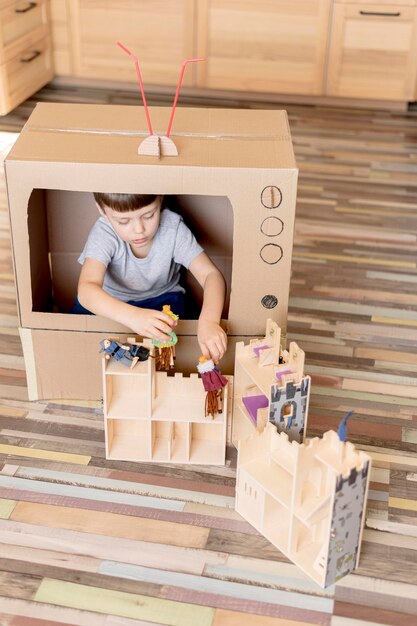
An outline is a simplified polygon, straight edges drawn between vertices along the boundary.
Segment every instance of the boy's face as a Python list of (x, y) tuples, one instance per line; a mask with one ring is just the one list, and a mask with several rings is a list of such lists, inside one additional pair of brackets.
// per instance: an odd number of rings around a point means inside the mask
[(131, 249), (134, 255), (140, 257), (146, 256), (150, 249), (154, 237), (159, 227), (161, 210), (162, 196), (159, 196), (150, 204), (137, 210), (125, 212), (119, 212), (109, 207), (105, 207), (104, 211), (99, 207), (100, 214), (108, 220), (119, 237), (124, 241), (130, 244)]

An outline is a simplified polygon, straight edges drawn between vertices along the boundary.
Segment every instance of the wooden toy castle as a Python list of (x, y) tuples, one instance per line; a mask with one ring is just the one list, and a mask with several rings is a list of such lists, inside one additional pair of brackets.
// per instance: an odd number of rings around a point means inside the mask
[(106, 458), (122, 460), (223, 465), (225, 461), (227, 419), (230, 409), (227, 392), (224, 395), (222, 411), (212, 418), (205, 416), (205, 392), (199, 374), (192, 374), (186, 378), (182, 373), (176, 373), (172, 376), (163, 371), (155, 371), (154, 347), (151, 342), (145, 342), (150, 351), (150, 358), (137, 364), (131, 369), (112, 359), (103, 358), (103, 393), (105, 428)]
[(212, 418), (205, 413), (205, 391), (197, 373), (186, 376), (155, 371), (152, 342), (145, 342), (151, 357), (129, 369), (114, 360), (103, 358), (103, 383), (106, 453), (107, 459), (224, 465), (226, 444), (231, 439), (238, 449), (236, 496), (236, 510), (274, 545), (323, 588), (355, 569), (358, 561), (370, 471), (370, 457), (363, 452), (357, 452), (351, 443), (342, 441), (333, 430), (304, 444), (310, 389), (310, 377), (304, 374), (304, 353), (295, 342), (290, 343), (289, 351), (281, 349), (281, 330), (275, 322), (268, 320), (265, 337), (236, 345), (235, 376), (229, 376), (221, 411)]
[(305, 355), (295, 342), (290, 342), (289, 351), (281, 350), (281, 328), (269, 318), (266, 328), (266, 334), (264, 339), (252, 339), (246, 347), (242, 341), (236, 345), (234, 385), (232, 441), (237, 448), (239, 441), (252, 434), (254, 430), (261, 432), (269, 420), (273, 422), (279, 432), (283, 431), (287, 433), (291, 440), (302, 441), (307, 423), (308, 404), (310, 391), (310, 377), (303, 373)]
[(354, 569), (358, 563), (369, 477), (370, 457), (362, 452), (356, 452), (353, 444), (342, 442), (334, 431), (327, 431), (322, 439), (316, 438), (305, 444), (292, 443), (284, 432), (279, 433), (272, 424), (268, 423), (263, 431), (239, 442), (237, 470), (236, 510), (263, 535), (316, 582), (323, 587), (330, 585)]

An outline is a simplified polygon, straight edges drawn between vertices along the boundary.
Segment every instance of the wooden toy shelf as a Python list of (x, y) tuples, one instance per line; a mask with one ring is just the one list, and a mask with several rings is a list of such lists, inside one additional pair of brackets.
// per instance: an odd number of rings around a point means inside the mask
[(363, 509), (369, 478), (369, 456), (362, 452), (356, 452), (352, 444), (341, 442), (334, 431), (327, 432), (322, 439), (314, 439), (306, 445), (289, 440), (285, 433), (278, 433), (273, 425), (268, 423), (262, 432), (257, 432), (239, 443), (236, 510), (272, 543), (320, 585), (327, 586), (346, 573), (345, 569), (352, 568), (359, 556), (360, 537), (363, 526)]
[(112, 359), (108, 360), (103, 357), (103, 391), (106, 447), (106, 458), (114, 460), (147, 461), (223, 465), (225, 460), (227, 415), (228, 411), (227, 391), (224, 395), (223, 411), (213, 419), (204, 415), (205, 393), (201, 379), (196, 373), (185, 378), (181, 373), (170, 377), (164, 372), (156, 372), (154, 358), (137, 363), (131, 370)]
[(295, 342), (291, 342), (289, 351), (283, 351), (280, 344), (281, 330), (275, 322), (268, 319), (265, 338), (252, 340), (246, 346), (242, 342), (236, 343), (233, 407), (233, 425), (232, 438), (233, 444), (237, 447), (239, 441), (257, 432), (261, 432), (268, 421), (274, 422), (278, 430), (287, 432), (291, 439), (302, 440), (306, 425), (309, 395), (310, 376), (303, 375), (304, 353)]

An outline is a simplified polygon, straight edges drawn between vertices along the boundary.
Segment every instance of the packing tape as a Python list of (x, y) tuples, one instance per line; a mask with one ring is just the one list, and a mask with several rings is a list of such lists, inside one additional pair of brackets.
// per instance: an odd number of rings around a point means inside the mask
[[(290, 136), (286, 134), (276, 135), (278, 134), (255, 134), (227, 133), (211, 134), (184, 132), (176, 132), (169, 136), (210, 139), (229, 140), (235, 140), (276, 141), (285, 141), (290, 139)], [(143, 137), (150, 136), (148, 131), (122, 131), (99, 129), (79, 129), (49, 128), (33, 126), (28, 126), (27, 131), (67, 133), (72, 133), (98, 135), (120, 136), (137, 137)], [(154, 135), (165, 136), (161, 133), (155, 132)]]

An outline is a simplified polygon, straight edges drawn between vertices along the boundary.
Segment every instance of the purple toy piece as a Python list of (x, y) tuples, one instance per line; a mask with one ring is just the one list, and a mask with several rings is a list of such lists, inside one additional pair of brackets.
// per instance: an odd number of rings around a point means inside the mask
[(292, 372), (292, 370), (288, 369), (289, 370), (277, 371), (275, 374), (276, 380), (280, 382), (281, 382), (281, 380), (282, 376), (293, 373)]
[(264, 345), (257, 346), (253, 348), (253, 351), (257, 358), (259, 355), (262, 350), (269, 349), (271, 346), (267, 344), (262, 344)]
[(267, 397), (264, 395), (258, 395), (254, 396), (248, 396), (242, 397), (242, 401), (246, 408), (251, 418), (255, 425), (257, 424), (257, 413), (258, 409), (268, 407), (269, 402)]

